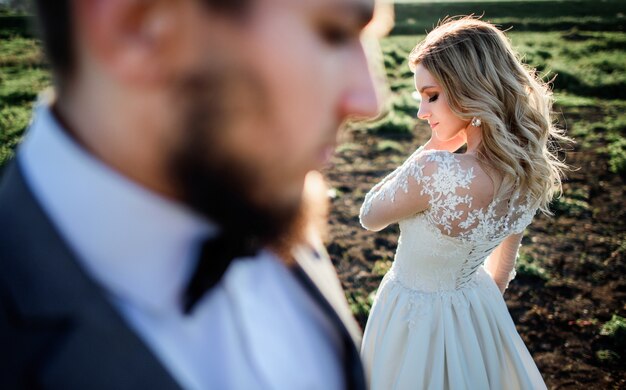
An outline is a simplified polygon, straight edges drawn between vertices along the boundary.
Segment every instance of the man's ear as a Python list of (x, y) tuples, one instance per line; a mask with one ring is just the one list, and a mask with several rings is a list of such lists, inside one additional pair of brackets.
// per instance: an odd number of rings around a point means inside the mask
[(78, 38), (80, 49), (90, 62), (97, 61), (97, 66), (107, 73), (111, 78), (119, 80), (123, 83), (148, 86), (161, 82), (174, 71), (179, 61), (177, 60), (180, 40), (184, 33), (182, 23), (185, 5), (189, 1), (177, 0), (75, 0), (76, 23), (79, 31)]

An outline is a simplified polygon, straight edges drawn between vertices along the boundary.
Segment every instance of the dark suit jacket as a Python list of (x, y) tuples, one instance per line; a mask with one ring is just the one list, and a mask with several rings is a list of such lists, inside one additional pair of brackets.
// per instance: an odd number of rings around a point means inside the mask
[[(18, 161), (13, 161), (4, 171), (0, 191), (0, 389), (29, 388), (74, 389), (179, 389), (180, 387), (140, 338), (132, 331), (106, 298), (101, 287), (80, 268), (73, 254), (56, 230), (24, 180)], [(355, 345), (359, 342), (359, 329), (351, 315), (332, 265), (326, 256), (314, 256), (311, 251), (300, 248), (295, 255), (298, 264), (293, 271), (341, 332), (344, 341), (347, 388), (365, 388), (364, 376)]]

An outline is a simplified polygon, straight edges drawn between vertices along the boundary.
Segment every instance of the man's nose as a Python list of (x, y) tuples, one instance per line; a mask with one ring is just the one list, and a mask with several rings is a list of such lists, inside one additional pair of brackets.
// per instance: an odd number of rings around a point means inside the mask
[(381, 109), (380, 98), (378, 89), (382, 87), (381, 82), (374, 80), (366, 55), (362, 50), (356, 60), (352, 62), (353, 65), (347, 69), (348, 82), (347, 87), (342, 97), (341, 105), (340, 109), (342, 118), (352, 117), (361, 118), (370, 118), (378, 116)]

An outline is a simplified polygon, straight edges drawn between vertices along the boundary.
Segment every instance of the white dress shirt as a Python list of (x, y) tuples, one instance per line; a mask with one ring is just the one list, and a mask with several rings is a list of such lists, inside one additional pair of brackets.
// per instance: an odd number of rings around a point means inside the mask
[(285, 265), (271, 252), (263, 251), (252, 261), (235, 259), (219, 284), (201, 299), (190, 316), (181, 311), (181, 297), (195, 262), (201, 239), (217, 233), (217, 227), (185, 207), (162, 197), (132, 182), (85, 151), (62, 129), (47, 105), (41, 104), (36, 108), (34, 120), (18, 153), (26, 181), (81, 265), (107, 292), (112, 303), (184, 389), (338, 389), (343, 387), (344, 375), (342, 370), (339, 334)]

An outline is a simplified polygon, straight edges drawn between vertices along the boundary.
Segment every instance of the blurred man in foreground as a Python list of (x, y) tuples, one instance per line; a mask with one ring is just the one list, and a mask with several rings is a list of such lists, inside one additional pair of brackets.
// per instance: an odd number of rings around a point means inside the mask
[(0, 189), (0, 355), (0, 387), (5, 388), (259, 388), (364, 388), (364, 376), (355, 347), (359, 334), (334, 271), (317, 237), (303, 220), (310, 213), (302, 199), (307, 173), (323, 166), (332, 154), (339, 125), (350, 116), (368, 117), (377, 114), (378, 103), (360, 37), (373, 16), (374, 0), (71, 0), (50, 2), (37, 1), (43, 38), (55, 77), (56, 97), (39, 105), (25, 140), (5, 172)]

